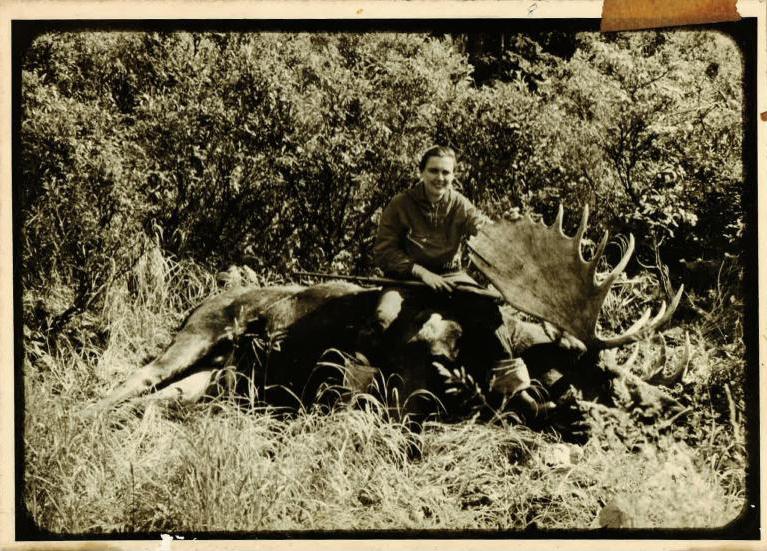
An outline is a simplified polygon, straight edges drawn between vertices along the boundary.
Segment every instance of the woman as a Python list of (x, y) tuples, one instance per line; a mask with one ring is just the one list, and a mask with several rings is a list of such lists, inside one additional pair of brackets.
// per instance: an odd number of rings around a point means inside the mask
[[(482, 225), (491, 222), (467, 198), (453, 188), (456, 157), (453, 149), (443, 146), (433, 146), (424, 153), (419, 163), (420, 179), (416, 185), (396, 195), (382, 213), (374, 250), (374, 259), (387, 276), (402, 279), (417, 278), (436, 291), (451, 292), (458, 281), (473, 282), (461, 269), (461, 252), (463, 241), (478, 232)], [(535, 416), (544, 408), (529, 395), (530, 379), (524, 362), (520, 359), (512, 359), (504, 327), (498, 327), (499, 340), (507, 354), (493, 369), (490, 385), (492, 389), (513, 396), (525, 413)], [(520, 216), (514, 211), (511, 216)]]
[(450, 147), (433, 146), (424, 153), (419, 163), (420, 179), (415, 186), (396, 195), (383, 212), (380, 222), (374, 252), (375, 261), (387, 276), (404, 279), (414, 276), (436, 291), (451, 291), (455, 285), (443, 275), (461, 270), (461, 245), (468, 236), (476, 234), (479, 228), (489, 220), (465, 197), (453, 188), (455, 161), (455, 153)]

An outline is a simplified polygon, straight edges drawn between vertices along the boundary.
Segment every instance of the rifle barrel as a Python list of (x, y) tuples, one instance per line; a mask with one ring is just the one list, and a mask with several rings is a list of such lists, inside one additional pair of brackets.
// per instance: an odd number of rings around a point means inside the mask
[(298, 271), (294, 271), (292, 275), (303, 277), (312, 277), (324, 279), (335, 279), (383, 285), (390, 285), (411, 286), (416, 287), (427, 286), (422, 281), (412, 280), (402, 280), (390, 278), (386, 278), (359, 276), (354, 276), (338, 274)]
[[(403, 280), (388, 278), (343, 275), (339, 274), (312, 272), (294, 271), (292, 275), (300, 277), (311, 277), (325, 279), (334, 279), (385, 286), (428, 287), (424, 282), (415, 280)], [(457, 290), (491, 298), (497, 301), (504, 301), (503, 297), (496, 291), (492, 289), (487, 289), (467, 283), (460, 282), (455, 284)]]

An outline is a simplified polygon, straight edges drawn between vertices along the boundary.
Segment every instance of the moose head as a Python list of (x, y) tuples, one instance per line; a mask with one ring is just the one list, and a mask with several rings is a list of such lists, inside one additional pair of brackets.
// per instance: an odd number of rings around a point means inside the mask
[(672, 386), (682, 378), (689, 362), (689, 340), (683, 356), (670, 371), (666, 369), (665, 341), (662, 355), (645, 378), (633, 375), (630, 369), (638, 357), (638, 347), (622, 366), (617, 361), (617, 349), (648, 339), (670, 320), (682, 297), (683, 287), (679, 288), (667, 305), (664, 300), (654, 317), (649, 307), (625, 332), (611, 336), (602, 336), (597, 329), (598, 320), (610, 288), (627, 266), (634, 249), (634, 238), (631, 234), (622, 256), (610, 273), (599, 275), (598, 268), (610, 236), (606, 230), (588, 261), (583, 257), (582, 243), (588, 220), (588, 207), (584, 208), (578, 228), (573, 237), (566, 236), (562, 229), (564, 211), (561, 204), (555, 220), (549, 227), (529, 216), (487, 225), (469, 243), (471, 260), (488, 278), (514, 308), (543, 320), (544, 324), (514, 321), (510, 323), (514, 351), (526, 361), (533, 377), (541, 381), (547, 394), (556, 398), (562, 396), (568, 387), (575, 387), (588, 396), (612, 403), (624, 401), (627, 394), (657, 413), (678, 413), (682, 406), (657, 386)]

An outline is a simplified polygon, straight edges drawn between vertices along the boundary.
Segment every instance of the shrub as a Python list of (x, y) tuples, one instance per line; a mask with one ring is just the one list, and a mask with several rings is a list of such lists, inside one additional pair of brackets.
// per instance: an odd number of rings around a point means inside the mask
[(52, 280), (74, 287), (74, 313), (89, 307), (109, 280), (141, 256), (141, 243), (159, 241), (166, 254), (194, 260), (212, 269), (245, 262), (261, 273), (288, 273), (295, 268), (370, 273), (371, 254), (378, 214), (394, 193), (415, 182), (417, 153), (436, 141), (453, 145), (463, 160), (458, 174), (465, 193), (492, 216), (499, 217), (516, 205), (552, 217), (559, 201), (569, 207), (565, 227), (573, 230), (583, 203), (591, 206), (593, 228), (635, 233), (641, 246), (663, 241), (665, 261), (673, 266), (680, 256), (714, 258), (739, 248), (743, 221), (739, 81), (742, 77), (733, 43), (720, 34), (682, 31), (603, 35), (584, 33), (575, 36), (576, 49), (560, 57), (530, 47), (530, 40), (511, 41), (517, 71), (477, 87), (461, 39), (414, 34), (206, 33), (59, 33), (40, 36), (28, 50), (23, 66), (22, 177), (24, 286), (39, 288)]

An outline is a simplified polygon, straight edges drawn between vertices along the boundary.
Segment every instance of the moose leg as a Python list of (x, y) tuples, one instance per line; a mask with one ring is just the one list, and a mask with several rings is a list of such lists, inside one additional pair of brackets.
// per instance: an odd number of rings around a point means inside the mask
[[(180, 333), (169, 348), (158, 358), (141, 368), (120, 385), (109, 395), (97, 404), (96, 409), (108, 408), (149, 391), (199, 362), (210, 353), (216, 343), (210, 336), (202, 335), (197, 333), (187, 334)], [(219, 338), (218, 343), (226, 339), (226, 334), (223, 338)]]
[(169, 401), (173, 401), (181, 403), (193, 403), (197, 402), (208, 394), (215, 381), (217, 370), (211, 369), (205, 369), (194, 373), (186, 377), (163, 388), (157, 392), (150, 395), (149, 399), (160, 402)]

